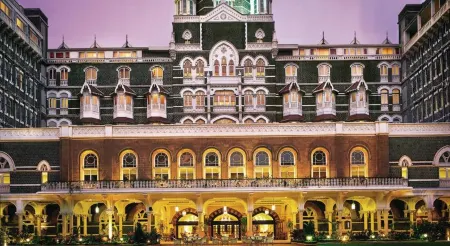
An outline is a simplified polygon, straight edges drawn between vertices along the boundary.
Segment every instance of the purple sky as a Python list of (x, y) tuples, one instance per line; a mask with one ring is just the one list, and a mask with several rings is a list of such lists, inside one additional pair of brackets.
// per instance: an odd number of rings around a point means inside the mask
[[(41, 8), (49, 19), (49, 48), (55, 48), (60, 45), (63, 34), (69, 47), (90, 47), (96, 33), (98, 43), (104, 47), (115, 47), (123, 45), (125, 41), (125, 35), (128, 34), (130, 43), (134, 46), (168, 46), (171, 30), (171, 24), (174, 12), (173, 0), (29, 0), (16, 0), (25, 7)], [(399, 13), (406, 3), (420, 3), (420, 0), (273, 0), (273, 12), (276, 23), (277, 35), (280, 43), (289, 44), (315, 44), (319, 42), (323, 31), (329, 44), (348, 44), (352, 39), (355, 30), (360, 43), (382, 43), (388, 30), (391, 41), (398, 42), (397, 18)]]

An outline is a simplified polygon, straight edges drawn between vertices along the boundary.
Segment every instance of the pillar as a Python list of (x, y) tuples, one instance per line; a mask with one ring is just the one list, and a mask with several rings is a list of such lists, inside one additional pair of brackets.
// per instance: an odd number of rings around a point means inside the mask
[(433, 208), (428, 208), (427, 211), (427, 218), (428, 222), (430, 222), (431, 224), (432, 220), (432, 216)]
[(106, 212), (108, 216), (108, 238), (111, 240), (113, 236), (112, 219), (112, 215), (113, 217), (114, 212), (113, 208), (111, 208), (106, 211)]
[(19, 234), (22, 233), (23, 227), (23, 215), (25, 214), (18, 212), (16, 212), (16, 214), (18, 217), (18, 228)]
[(36, 224), (36, 232), (37, 236), (41, 236), (41, 227), (42, 215), (37, 215), (35, 216)]
[(78, 235), (82, 234), (81, 233), (81, 215), (79, 214), (77, 214), (75, 215), (76, 219), (76, 226)]
[(300, 210), (298, 211), (299, 217), (298, 215), (299, 219), (299, 229), (302, 230), (303, 230), (304, 226), (303, 216), (304, 210)]
[(160, 233), (158, 234), (162, 234), (165, 232), (161, 231), (160, 230), (159, 225), (161, 222), (161, 218), (160, 220), (161, 216), (160, 213), (154, 213), (155, 219), (155, 227), (158, 232)]
[(333, 231), (333, 211), (326, 211), (325, 214), (327, 216), (328, 224), (328, 235), (331, 236)]
[(386, 236), (387, 236), (389, 232), (388, 219), (389, 214), (389, 210), (385, 209), (384, 211), (383, 209), (383, 214), (384, 226), (383, 231)]
[(248, 211), (247, 214), (247, 232), (249, 236), (252, 236), (253, 234), (253, 224), (252, 217), (253, 211)]
[(69, 214), (68, 214), (69, 230), (69, 235), (72, 235), (73, 233), (73, 227), (74, 223), (73, 218), (73, 214), (71, 213)]
[(361, 212), (363, 213), (364, 227), (364, 231), (367, 231), (368, 229), (368, 212), (366, 211)]
[(336, 222), (338, 222), (338, 236), (341, 236), (344, 230), (343, 231), (344, 226), (342, 218), (342, 213), (343, 211), (338, 209), (337, 214)]
[(370, 211), (370, 218), (371, 232), (374, 233), (375, 231), (375, 217), (374, 219), (375, 215), (375, 211)]
[(118, 237), (119, 239), (122, 238), (123, 234), (123, 228), (122, 224), (124, 216), (123, 214), (117, 214), (118, 220)]
[(67, 222), (67, 214), (63, 213), (62, 216), (62, 236), (65, 237), (67, 236), (67, 230), (68, 232), (67, 225), (68, 225)]
[[(152, 211), (148, 211), (146, 212), (147, 216), (147, 232), (150, 233), (151, 231), (151, 226), (152, 220), (151, 220), (153, 212)], [(121, 220), (120, 223), (119, 221), (120, 225), (122, 224)], [(120, 216), (119, 219), (120, 221)]]
[(381, 223), (381, 216), (382, 210), (377, 210), (377, 230), (378, 232), (382, 230)]
[(316, 214), (314, 217), (314, 231), (317, 232), (318, 232), (318, 219)]
[(87, 236), (87, 229), (88, 215), (86, 214), (84, 214), (82, 215), (83, 219), (83, 235), (86, 236)]
[(415, 211), (414, 210), (410, 210), (409, 213), (410, 220), (411, 226), (413, 225), (415, 221), (414, 220), (414, 215)]
[(199, 222), (198, 225), (198, 227), (197, 232), (200, 237), (204, 237), (205, 236), (204, 225), (204, 213), (202, 211), (198, 211), (197, 213)]

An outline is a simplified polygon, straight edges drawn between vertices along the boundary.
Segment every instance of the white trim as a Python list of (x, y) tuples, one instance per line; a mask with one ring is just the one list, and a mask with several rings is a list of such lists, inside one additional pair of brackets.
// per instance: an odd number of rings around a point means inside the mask
[(50, 95), (51, 94), (55, 94), (55, 98), (58, 98), (58, 91), (54, 90), (49, 90), (49, 92), (48, 90), (46, 94), (47, 98), (47, 99), (52, 98)]
[(52, 123), (52, 122), (56, 124), (55, 128), (56, 127), (60, 126), (59, 125), (58, 120), (56, 119), (48, 119), (47, 122), (46, 126), (49, 127), (50, 127), (49, 124)]
[(43, 160), (39, 162), (36, 169), (37, 171), (41, 171), (40, 169), (44, 166), (46, 166), (47, 170), (47, 171), (51, 171), (51, 167), (49, 163), (47, 162), (49, 161)]
[(5, 152), (1, 151), (0, 152), (0, 157), (2, 157), (8, 162), (10, 166), (9, 170), (11, 171), (15, 171), (16, 170), (14, 162), (11, 156)]
[(204, 62), (204, 66), (207, 67), (208, 67), (208, 63), (206, 59), (204, 57), (200, 56), (199, 56), (195, 58), (194, 61), (193, 66), (196, 66), (196, 64), (198, 60), (202, 60)]
[(285, 70), (287, 66), (288, 67), (290, 65), (295, 66), (298, 70), (299, 68), (299, 67), (296, 63), (290, 62), (286, 64), (285, 64), (284, 68)]
[(10, 184), (10, 187), (32, 187), (41, 186), (41, 184)]
[(71, 92), (67, 90), (62, 90), (58, 92), (57, 93), (57, 98), (61, 98), (61, 94), (64, 93), (66, 93), (68, 96), (68, 98), (71, 98), (72, 96)]
[(49, 65), (46, 69), (46, 72), (48, 72), (53, 69), (55, 70), (55, 74), (58, 70), (58, 68), (56, 66), (52, 65), (50, 67)]
[(236, 124), (240, 122), (239, 121), (237, 118), (227, 115), (223, 115), (221, 116), (216, 117), (210, 121), (212, 122), (210, 123), (214, 123), (219, 120), (224, 119), (229, 119), (235, 122)]
[(186, 57), (183, 57), (180, 61), (179, 65), (183, 71), (183, 75), (184, 73), (184, 62), (187, 60), (191, 61), (191, 64), (193, 68), (195, 65), (194, 61), (191, 57), (187, 56), (184, 56)]
[(401, 168), (402, 166), (403, 168), (402, 163), (405, 159), (408, 163), (407, 167), (408, 167), (412, 166), (412, 162), (413, 163), (409, 156), (405, 155), (404, 155), (399, 159), (398, 164)]
[(390, 87), (388, 86), (381, 86), (377, 88), (378, 94), (381, 95), (381, 90), (386, 89), (388, 92), (388, 94), (392, 94), (392, 91)]
[(252, 56), (248, 55), (245, 56), (241, 59), (240, 66), (244, 67), (245, 66), (245, 62), (248, 58), (249, 59), (252, 61), (252, 66), (255, 66), (256, 65), (256, 61)]
[(96, 67), (91, 65), (86, 67), (83, 69), (84, 74), (85, 73), (87, 69), (92, 68), (96, 70), (98, 74), (99, 69)]
[(261, 55), (259, 55), (255, 57), (254, 61), (255, 61), (254, 65), (256, 65), (256, 64), (259, 59), (263, 59), (263, 60), (265, 64), (265, 66), (268, 66), (269, 65), (269, 61), (268, 60), (265, 56)]
[(59, 67), (58, 67), (56, 71), (58, 72), (62, 72), (60, 71), (65, 68), (65, 70), (66, 68), (68, 72), (72, 72), (71, 71), (70, 67), (66, 66), (67, 65), (63, 65)]
[(131, 67), (130, 67), (126, 65), (122, 65), (118, 67), (117, 67), (116, 71), (119, 72), (120, 72), (120, 69), (125, 68), (129, 69), (130, 73), (132, 71)]
[(256, 123), (259, 119), (262, 119), (266, 121), (265, 123), (269, 123), (270, 121), (266, 116), (260, 115), (256, 117), (250, 116), (252, 115), (248, 115), (244, 117), (242, 121), (244, 124), (246, 120), (250, 119), (254, 122), (252, 123)]
[(382, 65), (386, 65), (388, 69), (391, 68), (391, 64), (387, 63), (389, 62), (383, 61), (381, 62), (376, 66), (379, 68), (381, 68)]
[(434, 157), (433, 161), (433, 165), (437, 166), (441, 166), (439, 162), (440, 157), (446, 152), (450, 152), (450, 145), (446, 145), (448, 146), (445, 146), (438, 150)]
[(388, 120), (387, 122), (391, 122), (393, 121), (391, 116), (390, 116), (386, 114), (382, 114), (384, 115), (380, 115), (377, 120), (377, 121), (381, 122), (385, 122), (387, 121), (383, 121), (380, 119), (384, 118), (387, 118)]

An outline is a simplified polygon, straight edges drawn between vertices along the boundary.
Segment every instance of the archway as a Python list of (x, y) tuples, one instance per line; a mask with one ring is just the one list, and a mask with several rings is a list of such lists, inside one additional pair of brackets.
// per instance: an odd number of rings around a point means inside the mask
[(199, 220), (198, 215), (198, 214), (195, 209), (191, 208), (187, 208), (183, 210), (176, 213), (173, 217), (171, 222), (175, 229), (175, 234), (177, 238), (182, 238), (183, 234), (189, 236), (197, 233), (197, 228)]
[(209, 215), (208, 222), (210, 226), (210, 235), (214, 236), (218, 235), (223, 236), (227, 236), (231, 238), (241, 238), (241, 220), (243, 216), (240, 212), (232, 208), (220, 208)]
[(260, 235), (270, 237), (274, 236), (276, 238), (278, 225), (281, 223), (281, 220), (277, 213), (273, 210), (271, 210), (265, 207), (259, 207), (254, 210), (252, 216), (252, 223), (255, 228), (255, 232)]

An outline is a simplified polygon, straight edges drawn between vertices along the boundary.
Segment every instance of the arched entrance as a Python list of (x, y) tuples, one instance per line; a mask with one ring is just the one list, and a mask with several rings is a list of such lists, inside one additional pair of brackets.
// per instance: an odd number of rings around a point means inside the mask
[(210, 232), (213, 237), (217, 235), (223, 236), (227, 236), (230, 238), (236, 238), (241, 239), (241, 224), (242, 214), (236, 210), (231, 208), (222, 208), (213, 212), (209, 217), (208, 221), (211, 226), (210, 228)]
[(270, 237), (277, 235), (277, 226), (281, 221), (277, 213), (273, 210), (263, 207), (259, 207), (253, 211), (252, 218), (253, 232), (261, 236), (265, 236)]
[(178, 212), (173, 216), (172, 220), (172, 224), (174, 225), (176, 236), (178, 238), (182, 238), (183, 233), (184, 235), (190, 236), (197, 233), (198, 227), (197, 229), (199, 219), (196, 210), (191, 208), (188, 208)]

